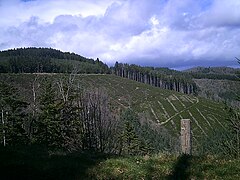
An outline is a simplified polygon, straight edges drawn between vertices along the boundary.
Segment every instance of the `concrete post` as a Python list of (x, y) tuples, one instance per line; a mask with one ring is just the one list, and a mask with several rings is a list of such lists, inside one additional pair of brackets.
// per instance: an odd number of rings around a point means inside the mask
[(192, 146), (191, 141), (191, 126), (190, 119), (182, 119), (181, 122), (181, 153), (191, 155), (192, 152), (191, 151)]

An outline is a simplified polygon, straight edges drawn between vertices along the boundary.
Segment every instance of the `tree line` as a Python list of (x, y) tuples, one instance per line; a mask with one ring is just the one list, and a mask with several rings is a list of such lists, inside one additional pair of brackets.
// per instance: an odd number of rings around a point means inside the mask
[(196, 94), (197, 92), (197, 87), (192, 78), (187, 74), (165, 68), (143, 67), (135, 65), (131, 65), (124, 63), (126, 64), (116, 62), (114, 67), (112, 69), (112, 73), (118, 76), (134, 80), (143, 83), (147, 84), (164, 89), (173, 90), (179, 92), (181, 92), (187, 94)]

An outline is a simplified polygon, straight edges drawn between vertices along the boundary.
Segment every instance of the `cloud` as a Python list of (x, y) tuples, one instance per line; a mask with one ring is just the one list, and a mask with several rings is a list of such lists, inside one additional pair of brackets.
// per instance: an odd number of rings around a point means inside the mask
[[(85, 1), (63, 0), (56, 1), (52, 0), (38, 0), (25, 2), (17, 0), (6, 2), (0, 4), (0, 15), (8, 17), (9, 21), (0, 19), (0, 49), (4, 49), (25, 46), (36, 46), (51, 47), (66, 51), (75, 52), (88, 57), (99, 58), (111, 65), (116, 61), (134, 63), (145, 65), (165, 66), (174, 67), (193, 65), (232, 65), (235, 63), (234, 56), (240, 56), (240, 20), (240, 2), (232, 0), (185, 0), (181, 1), (177, 0), (104, 0), (100, 2), (96, 0)], [(25, 11), (29, 6), (31, 10)], [(14, 13), (7, 13), (11, 11)]]

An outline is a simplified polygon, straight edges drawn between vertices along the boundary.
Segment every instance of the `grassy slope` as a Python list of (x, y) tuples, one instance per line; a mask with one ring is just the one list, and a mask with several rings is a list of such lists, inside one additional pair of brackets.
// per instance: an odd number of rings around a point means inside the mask
[(224, 105), (205, 99), (196, 97), (183, 94), (168, 90), (164, 90), (144, 84), (118, 77), (109, 75), (93, 75), (91, 76), (81, 76), (80, 78), (83, 86), (89, 86), (93, 85), (96, 87), (105, 87), (113, 102), (114, 102), (121, 107), (127, 107), (130, 105), (136, 110), (140, 113), (144, 111), (147, 115), (148, 120), (153, 121), (157, 125), (163, 125), (172, 131), (177, 135), (180, 130), (180, 119), (185, 118), (190, 118), (192, 121), (193, 129), (193, 133), (196, 137), (200, 135), (206, 135), (209, 130), (216, 127), (224, 127), (225, 115)]
[[(118, 108), (126, 108), (130, 106), (139, 113), (145, 112), (146, 116), (145, 118), (152, 122), (157, 126), (163, 125), (176, 135), (178, 135), (180, 131), (180, 119), (184, 118), (188, 118), (192, 120), (194, 139), (201, 135), (207, 135), (208, 131), (214, 128), (224, 128), (225, 124), (225, 112), (223, 104), (214, 102), (206, 99), (188, 95), (179, 93), (174, 91), (164, 90), (131, 80), (111, 75), (76, 75), (75, 82), (80, 84), (83, 88), (104, 88), (107, 92), (111, 99), (111, 102)], [(18, 88), (19, 88), (23, 95), (26, 97), (27, 101), (31, 101), (31, 84), (36, 76), (33, 74), (1, 74), (0, 79), (12, 84)], [(39, 81), (40, 83), (42, 78), (49, 78), (57, 80), (61, 79), (63, 75), (56, 75), (53, 74), (49, 75), (39, 75)]]
[(88, 174), (97, 179), (240, 179), (239, 167), (240, 161), (238, 160), (232, 160), (210, 156), (204, 157), (179, 156), (161, 155), (156, 155), (151, 157), (146, 156), (144, 157), (129, 157), (125, 158), (121, 157), (117, 158), (112, 158), (102, 162), (96, 166), (88, 170)]

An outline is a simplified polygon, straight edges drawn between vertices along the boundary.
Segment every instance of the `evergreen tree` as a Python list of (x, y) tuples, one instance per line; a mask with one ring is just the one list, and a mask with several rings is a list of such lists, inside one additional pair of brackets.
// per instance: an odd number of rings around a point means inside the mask
[(122, 123), (123, 121), (123, 128), (122, 132), (120, 136), (120, 154), (129, 155), (133, 155), (140, 154), (144, 153), (145, 149), (146, 149), (145, 142), (140, 140), (140, 138), (136, 130), (138, 128), (140, 128), (140, 124), (137, 118), (137, 115), (131, 109), (128, 109), (122, 114), (121, 119)]
[(62, 108), (62, 104), (56, 101), (56, 95), (51, 83), (48, 83), (46, 86), (41, 98), (40, 103), (40, 107), (41, 111), (38, 120), (37, 118), (36, 129), (37, 129), (35, 133), (36, 143), (42, 144), (48, 146), (46, 147), (55, 148), (59, 148), (62, 146), (63, 140), (61, 132), (61, 127), (62, 123), (60, 120), (60, 113)]
[(22, 100), (18, 94), (17, 93), (16, 89), (9, 85), (2, 82), (0, 82), (0, 98), (1, 120), (1, 130), (0, 134), (1, 140), (3, 146), (9, 145), (26, 144), (28, 143), (27, 131), (26, 130), (25, 124), (27, 117), (25, 110), (28, 104)]

